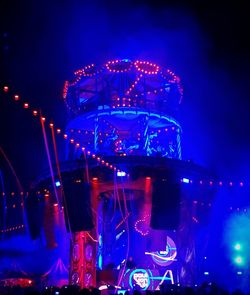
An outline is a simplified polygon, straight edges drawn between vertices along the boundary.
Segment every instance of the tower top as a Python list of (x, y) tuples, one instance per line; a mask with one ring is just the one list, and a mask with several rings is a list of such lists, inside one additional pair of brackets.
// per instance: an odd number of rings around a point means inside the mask
[(182, 100), (183, 90), (180, 82), (180, 78), (172, 71), (166, 68), (161, 67), (152, 62), (139, 60), (133, 61), (129, 59), (115, 59), (100, 65), (91, 64), (75, 71), (72, 80), (64, 82), (63, 96), (69, 112), (73, 118), (74, 117), (85, 112), (93, 111), (94, 109), (109, 108), (115, 109), (119, 108), (135, 108), (155, 111), (169, 115), (175, 116), (179, 106)]
[[(147, 61), (123, 59), (115, 59), (100, 65), (88, 65), (74, 72), (73, 80), (65, 82), (63, 96), (69, 112), (70, 117), (67, 126), (67, 133), (74, 137), (76, 142), (99, 155), (115, 155), (122, 156), (133, 155), (154, 156), (181, 159), (181, 151), (180, 140), (181, 126), (175, 118), (182, 99), (182, 89), (179, 77), (169, 69), (163, 68), (154, 63)], [(78, 153), (72, 153), (73, 157), (79, 157)]]

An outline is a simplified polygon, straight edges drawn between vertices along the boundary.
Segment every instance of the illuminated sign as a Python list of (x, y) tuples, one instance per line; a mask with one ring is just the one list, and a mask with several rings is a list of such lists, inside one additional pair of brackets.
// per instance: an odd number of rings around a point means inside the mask
[(151, 255), (152, 258), (155, 263), (161, 266), (167, 266), (171, 264), (172, 262), (176, 260), (177, 252), (176, 246), (173, 240), (168, 236), (167, 235), (166, 242), (166, 249), (164, 250), (152, 252), (145, 252), (146, 255)]
[(164, 274), (160, 275), (159, 271), (155, 269), (149, 270), (151, 269), (145, 269), (139, 268), (133, 270), (129, 269), (125, 272), (122, 283), (122, 287), (128, 289), (137, 289), (142, 291), (145, 290), (159, 290), (160, 286), (164, 281), (167, 281), (174, 285), (174, 280), (172, 270), (166, 270)]
[(140, 269), (135, 269), (130, 273), (129, 280), (129, 284), (132, 289), (136, 287), (137, 286), (141, 288), (142, 290), (146, 290), (149, 287), (150, 283), (150, 277), (152, 277), (152, 273), (150, 270)]
[(133, 279), (137, 284), (138, 285), (142, 288), (143, 288), (143, 289), (148, 287), (149, 283), (149, 278), (147, 273), (138, 272), (133, 274)]

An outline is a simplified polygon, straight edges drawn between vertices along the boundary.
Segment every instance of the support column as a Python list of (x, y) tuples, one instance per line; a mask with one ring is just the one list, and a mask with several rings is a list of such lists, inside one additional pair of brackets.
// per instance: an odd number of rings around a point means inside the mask
[(181, 160), (182, 158), (181, 143), (181, 139), (180, 132), (181, 132), (179, 128), (178, 127), (176, 132), (177, 132), (176, 140), (177, 144), (177, 149), (178, 159)]
[(150, 141), (149, 136), (149, 126), (148, 124), (149, 120), (148, 116), (146, 116), (143, 123), (144, 130), (143, 133), (143, 150), (144, 150), (146, 155), (150, 155), (148, 153), (148, 149), (150, 144), (149, 139)]
[(99, 134), (99, 120), (97, 116), (95, 119), (94, 134), (94, 151), (97, 152), (98, 150)]

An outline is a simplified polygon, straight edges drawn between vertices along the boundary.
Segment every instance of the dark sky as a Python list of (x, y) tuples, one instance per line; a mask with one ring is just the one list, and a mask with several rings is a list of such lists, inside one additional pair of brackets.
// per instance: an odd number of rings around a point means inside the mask
[[(1, 50), (0, 143), (15, 169), (18, 176), (25, 186), (47, 166), (46, 156), (39, 123), (28, 113), (10, 99), (12, 94), (18, 93), (33, 105), (41, 108), (47, 118), (51, 118), (61, 126), (65, 125), (66, 111), (62, 101), (62, 91), (64, 80), (70, 79), (73, 71), (90, 63), (103, 63), (113, 58), (123, 58), (151, 60), (174, 71), (181, 77), (184, 90), (184, 98), (179, 117), (183, 130), (183, 156), (214, 171), (223, 178), (249, 180), (250, 142), (250, 96), (249, 92), (250, 78), (249, 70), (250, 66), (250, 12), (246, 5), (238, 1), (142, 1), (68, 1), (64, 0), (58, 1), (47, 0), (41, 1), (10, 1), (1, 1), (1, 23), (0, 32)], [(10, 84), (10, 95), (4, 95), (2, 89), (4, 83)], [(5, 178), (9, 178), (5, 162), (1, 159), (2, 170)]]

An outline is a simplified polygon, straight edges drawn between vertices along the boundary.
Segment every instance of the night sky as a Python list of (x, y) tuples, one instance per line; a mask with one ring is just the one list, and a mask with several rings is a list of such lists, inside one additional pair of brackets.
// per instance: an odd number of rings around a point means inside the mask
[[(90, 63), (104, 63), (111, 59), (119, 58), (142, 59), (149, 60), (172, 70), (181, 77), (184, 90), (184, 97), (178, 118), (183, 128), (183, 158), (191, 160), (214, 171), (223, 179), (249, 180), (250, 142), (250, 95), (249, 91), (250, 79), (249, 71), (250, 67), (250, 13), (248, 8), (239, 1), (171, 1), (69, 1), (29, 1), (1, 1), (0, 48), (1, 52), (0, 77), (1, 90), (0, 95), (0, 145), (8, 157), (24, 187), (28, 187), (29, 183), (48, 167), (41, 129), (38, 120), (11, 99), (12, 95), (16, 93), (36, 107), (41, 109), (46, 118), (51, 119), (61, 127), (65, 126), (67, 114), (62, 98), (62, 90), (64, 81), (71, 78), (74, 71)], [(6, 183), (13, 183), (13, 177), (1, 154), (0, 168)], [(10, 94), (4, 94), (2, 90), (5, 84), (10, 86)]]

